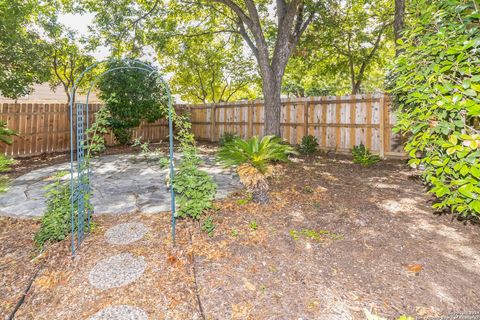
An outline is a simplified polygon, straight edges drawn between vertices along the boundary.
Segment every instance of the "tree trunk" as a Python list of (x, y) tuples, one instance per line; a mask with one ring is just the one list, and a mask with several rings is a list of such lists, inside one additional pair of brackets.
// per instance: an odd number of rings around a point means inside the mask
[(395, 0), (395, 5), (394, 26), (395, 45), (396, 49), (396, 56), (398, 56), (400, 52), (400, 50), (398, 47), (397, 40), (401, 38), (401, 34), (404, 28), (405, 3), (405, 0)]
[(263, 85), (263, 91), (265, 103), (264, 105), (265, 115), (265, 135), (273, 135), (281, 137), (280, 123), (281, 117), (281, 80), (274, 76), (272, 70), (263, 75), (262, 79)]

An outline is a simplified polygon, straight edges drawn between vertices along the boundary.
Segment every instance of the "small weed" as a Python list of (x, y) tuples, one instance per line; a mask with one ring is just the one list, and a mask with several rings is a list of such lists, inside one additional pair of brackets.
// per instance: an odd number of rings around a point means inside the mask
[(312, 194), (314, 193), (314, 189), (313, 188), (309, 186), (305, 186), (303, 189), (303, 192), (308, 194)]
[(289, 233), (293, 240), (297, 241), (300, 237), (308, 238), (308, 239), (320, 242), (327, 240), (339, 240), (343, 239), (343, 235), (337, 234), (327, 230), (318, 230), (306, 229), (296, 230), (292, 229)]
[(132, 144), (132, 147), (137, 147), (141, 145), (143, 143), (140, 141), (144, 138), (141, 136), (135, 139), (134, 140)]
[(273, 273), (279, 272), (278, 271), (278, 269), (274, 266), (269, 266), (269, 271)]
[(231, 230), (231, 236), (233, 237), (237, 237), (239, 234), (238, 230), (234, 228), (234, 229)]
[(240, 199), (239, 199), (235, 202), (239, 205), (245, 205), (251, 202), (253, 198), (253, 197), (252, 193), (248, 192), (244, 198)]
[(249, 226), (250, 229), (255, 231), (256, 230), (258, 229), (258, 225), (256, 221), (255, 220), (251, 220), (253, 221), (250, 221)]
[(213, 217), (207, 217), (204, 221), (202, 225), (201, 230), (205, 232), (211, 237), (213, 236), (216, 225), (214, 224)]
[(322, 207), (322, 203), (320, 202), (314, 202), (312, 205), (315, 210), (320, 210)]
[(259, 289), (260, 289), (261, 293), (264, 294), (265, 294), (265, 293), (267, 289), (267, 287), (263, 284), (262, 284)]

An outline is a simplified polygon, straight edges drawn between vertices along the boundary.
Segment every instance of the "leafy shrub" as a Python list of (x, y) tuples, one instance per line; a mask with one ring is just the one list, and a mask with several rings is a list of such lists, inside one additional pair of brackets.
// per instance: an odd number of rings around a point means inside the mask
[(175, 175), (173, 182), (174, 191), (178, 194), (178, 198), (179, 209), (176, 214), (180, 217), (189, 217), (198, 220), (205, 211), (212, 208), (217, 186), (212, 177), (202, 170), (198, 169), (201, 160), (198, 156), (193, 136), (189, 130), (191, 126), (187, 118), (183, 117), (175, 116), (176, 124), (182, 152), (182, 158), (180, 162), (179, 168)]
[(106, 150), (105, 134), (107, 134), (109, 130), (109, 119), (111, 115), (108, 109), (102, 106), (95, 114), (95, 120), (91, 127), (85, 132), (89, 138), (88, 152), (88, 156), (100, 153)]
[(365, 167), (368, 167), (380, 161), (380, 157), (371, 153), (363, 144), (359, 144), (361, 145), (354, 146), (352, 150), (353, 160), (354, 163), (359, 164)]
[[(11, 138), (12, 136), (16, 135), (16, 132), (12, 130), (7, 128), (7, 125), (5, 121), (0, 121), (0, 143), (11, 144), (13, 142)], [(0, 173), (9, 171), (11, 170), (11, 166), (15, 161), (6, 157), (2, 154), (0, 154)], [(0, 176), (0, 193), (6, 192), (8, 189), (8, 178), (4, 176)]]
[(395, 61), (390, 84), (398, 105), (396, 130), (404, 132), (408, 138), (405, 149), (411, 158), (409, 164), (413, 167), (425, 167), (422, 176), (431, 191), (440, 200), (433, 207), (440, 209), (447, 208), (466, 217), (478, 216), (480, 212), (480, 56), (480, 37), (479, 16), (475, 1), (446, 0), (434, 1), (421, 0), (413, 3), (410, 9), (414, 17), (404, 34), (404, 40), (400, 42), (402, 53)]
[(169, 158), (163, 156), (159, 158), (158, 163), (158, 164), (161, 169), (166, 168), (169, 166), (170, 162)]
[(301, 143), (299, 147), (299, 151), (303, 154), (311, 154), (318, 150), (318, 141), (316, 137), (312, 135), (308, 135), (303, 137)]
[(246, 140), (240, 139), (236, 139), (227, 144), (220, 149), (217, 156), (218, 161), (226, 166), (249, 164), (262, 173), (265, 173), (268, 169), (268, 165), (272, 162), (286, 162), (289, 155), (298, 153), (290, 146), (282, 143), (280, 138), (273, 136), (264, 136), (261, 140), (256, 136)]
[[(46, 187), (46, 199), (47, 207), (41, 221), (41, 229), (34, 235), (34, 240), (37, 246), (42, 247), (48, 242), (52, 242), (64, 240), (71, 231), (71, 191), (70, 182), (61, 179), (69, 172), (63, 171), (56, 174), (52, 183)], [(74, 208), (76, 208), (76, 201), (74, 204)], [(85, 224), (85, 228), (88, 228), (87, 224)]]
[(0, 142), (7, 144), (12, 144), (12, 139), (11, 137), (16, 135), (18, 134), (14, 131), (8, 128), (7, 127), (7, 123), (4, 121), (0, 121)]
[[(142, 121), (153, 122), (163, 117), (168, 113), (166, 89), (153, 73), (149, 73), (135, 69), (119, 69), (104, 75), (100, 80), (98, 84), (99, 96), (105, 103), (107, 108), (110, 112), (109, 125), (118, 142), (125, 145), (131, 141), (132, 129), (138, 127)], [(107, 68), (115, 68), (128, 65), (137, 66), (135, 63), (118, 61), (108, 63)]]
[(232, 142), (234, 140), (239, 138), (237, 134), (235, 133), (228, 132), (224, 132), (220, 138), (219, 143), (219, 144), (221, 147), (227, 144), (228, 143)]
[[(14, 163), (13, 159), (6, 158), (3, 154), (0, 154), (0, 173), (10, 171), (10, 166)], [(2, 175), (1, 177), (0, 175), (0, 193), (6, 192), (8, 189), (8, 178)]]

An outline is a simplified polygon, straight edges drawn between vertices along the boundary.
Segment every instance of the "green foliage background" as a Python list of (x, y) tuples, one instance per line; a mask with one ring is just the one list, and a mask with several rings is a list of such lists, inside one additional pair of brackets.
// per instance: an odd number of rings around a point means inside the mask
[(412, 167), (424, 166), (423, 177), (431, 192), (437, 196), (438, 200), (434, 207), (440, 209), (447, 208), (466, 217), (478, 216), (480, 212), (480, 128), (479, 124), (480, 106), (480, 16), (478, 1), (448, 0), (434, 1), (418, 0), (411, 3), (412, 17), (401, 41), (402, 54), (396, 59), (392, 73), (391, 84), (398, 103), (398, 123), (397, 130), (403, 131), (409, 138), (405, 149), (411, 158), (409, 162)]
[[(142, 121), (153, 122), (165, 116), (168, 111), (167, 97), (166, 90), (155, 74), (136, 69), (118, 69), (104, 75), (98, 83), (99, 96), (105, 103), (106, 107), (110, 113), (109, 124), (118, 142), (124, 144), (130, 142), (131, 136), (131, 129), (138, 127)], [(107, 69), (119, 68), (127, 66), (123, 61), (114, 61), (106, 65)], [(134, 63), (131, 63), (132, 66), (139, 66)]]

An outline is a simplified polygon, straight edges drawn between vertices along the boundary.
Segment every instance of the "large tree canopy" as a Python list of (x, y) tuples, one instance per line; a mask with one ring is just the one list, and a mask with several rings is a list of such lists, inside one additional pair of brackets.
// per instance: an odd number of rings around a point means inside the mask
[(23, 96), (31, 92), (32, 85), (36, 83), (41, 83), (48, 80), (49, 76), (49, 68), (47, 59), (48, 55), (48, 46), (46, 42), (40, 38), (38, 31), (39, 20), (47, 18), (51, 13), (51, 7), (41, 1), (33, 0), (0, 0), (0, 94), (13, 99)]
[(365, 1), (361, 0), (349, 0), (332, 4), (329, 11), (323, 14), (322, 18), (314, 22), (301, 41), (287, 68), (285, 81), (283, 86), (284, 92), (296, 95), (325, 94), (355, 94), (363, 92), (370, 92), (382, 89), (386, 67), (394, 55), (392, 30), (393, 16), (393, 2), (386, 0)]
[[(45, 29), (48, 36), (49, 48), (50, 54), (48, 58), (50, 73), (49, 84), (54, 91), (58, 86), (62, 86), (66, 96), (66, 101), (70, 102), (71, 91), (75, 81), (81, 73), (95, 61), (94, 57), (86, 52), (82, 46), (75, 32), (66, 28), (55, 21), (52, 21), (46, 25)], [(80, 87), (75, 89), (74, 96), (77, 91), (90, 87), (91, 78), (94, 76), (94, 72), (89, 72), (80, 84)]]
[(300, 38), (309, 25), (320, 16), (320, 11), (326, 9), (326, 1), (310, 1), (292, 0), (288, 2), (284, 0), (256, 2), (252, 0), (210, 0), (190, 2), (182, 0), (170, 1), (163, 7), (158, 0), (153, 2), (139, 1), (120, 1), (114, 9), (107, 5), (107, 0), (90, 0), (85, 3), (88, 9), (96, 12), (96, 21), (105, 38), (112, 44), (119, 43), (116, 47), (117, 52), (124, 50), (126, 44), (132, 51), (140, 44), (150, 44), (157, 48), (171, 37), (180, 37), (184, 39), (201, 35), (227, 33), (240, 35), (256, 59), (258, 72), (262, 80), (262, 88), (265, 104), (266, 133), (280, 135), (280, 105), (281, 85), (286, 65)]
[(257, 76), (252, 59), (245, 51), (242, 40), (234, 35), (228, 35), (215, 36), (211, 34), (195, 37), (185, 42), (178, 38), (173, 38), (168, 41), (163, 50), (164, 54), (159, 55), (159, 61), (165, 72), (173, 75), (170, 81), (173, 90), (180, 96), (183, 101), (198, 103), (227, 102), (231, 100), (247, 99), (255, 96), (254, 86)]

